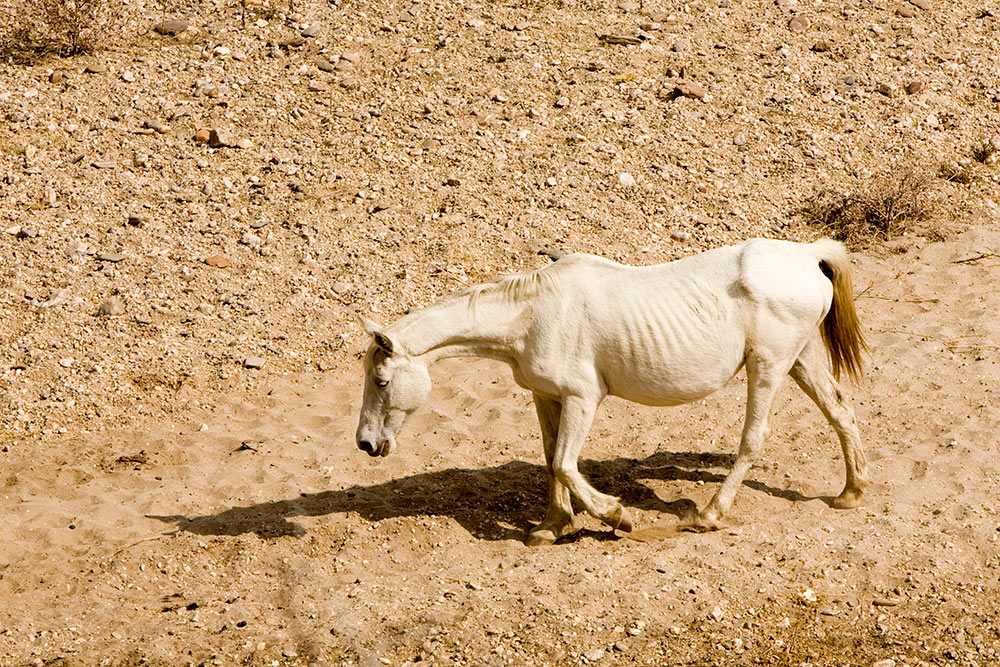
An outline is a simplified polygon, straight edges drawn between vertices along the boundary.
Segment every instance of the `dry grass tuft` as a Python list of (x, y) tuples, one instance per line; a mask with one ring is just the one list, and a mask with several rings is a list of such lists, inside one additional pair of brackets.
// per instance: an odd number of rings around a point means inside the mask
[(49, 55), (74, 56), (93, 52), (106, 37), (120, 30), (124, 6), (122, 0), (0, 0), (0, 59), (18, 63), (31, 63)]
[(988, 165), (997, 162), (997, 146), (989, 140), (985, 140), (972, 146), (972, 156), (977, 162)]
[(950, 163), (942, 163), (938, 170), (938, 176), (948, 181), (964, 184), (970, 184), (976, 180), (976, 171), (973, 165), (960, 166)]
[(800, 212), (808, 223), (822, 227), (833, 237), (852, 245), (862, 245), (873, 242), (883, 242), (897, 238), (930, 215), (932, 206), (929, 196), (930, 179), (926, 176), (912, 171), (908, 171), (899, 176), (880, 178), (851, 192), (845, 192), (830, 188), (821, 190), (808, 200)]

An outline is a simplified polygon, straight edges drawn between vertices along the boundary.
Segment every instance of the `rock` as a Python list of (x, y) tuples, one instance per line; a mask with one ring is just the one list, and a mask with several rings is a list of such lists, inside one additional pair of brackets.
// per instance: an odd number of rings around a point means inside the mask
[(891, 607), (899, 605), (901, 602), (901, 600), (897, 598), (874, 598), (872, 602), (873, 605), (879, 607)]
[(353, 65), (358, 65), (361, 60), (361, 54), (356, 52), (345, 52), (340, 56), (340, 60), (345, 61)]
[(897, 15), (906, 18), (911, 18), (915, 17), (916, 13), (915, 9), (909, 6), (904, 6), (899, 7), (896, 11)]
[(940, 121), (935, 114), (931, 113), (924, 119), (924, 123), (929, 127), (933, 129), (937, 129), (940, 125)]
[(635, 178), (630, 174), (626, 172), (622, 172), (617, 175), (617, 180), (620, 185), (624, 187), (633, 187), (637, 185)]
[(909, 0), (910, 3), (915, 6), (922, 10), (930, 10), (931, 6), (929, 0)]
[(662, 11), (653, 11), (648, 14), (649, 20), (656, 23), (663, 23), (667, 21), (670, 17), (669, 13)]
[(210, 131), (208, 142), (211, 147), (225, 147), (234, 145), (235, 141), (232, 136), (231, 133), (226, 130), (215, 128)]
[(116, 162), (112, 161), (96, 161), (92, 163), (92, 167), (99, 169), (114, 169), (116, 166)]
[(154, 25), (153, 30), (159, 34), (173, 36), (182, 33), (190, 26), (188, 20), (172, 18), (170, 19), (166, 19)]
[(261, 369), (265, 365), (266, 361), (264, 358), (256, 356), (249, 356), (244, 359), (242, 364), (244, 368), (251, 369)]
[(796, 16), (789, 20), (788, 27), (790, 31), (797, 33), (803, 33), (810, 27), (810, 23), (809, 19), (803, 16)]
[(160, 134), (165, 134), (169, 132), (170, 128), (162, 122), (154, 118), (148, 118), (143, 121), (143, 128), (151, 129)]
[(825, 52), (829, 51), (833, 48), (833, 44), (826, 40), (818, 40), (810, 49), (815, 52)]
[(259, 246), (263, 241), (263, 239), (257, 235), (250, 232), (246, 232), (240, 239), (241, 244), (253, 247), (254, 246)]
[(249, 139), (245, 138), (241, 138), (235, 142), (234, 147), (242, 149), (248, 149), (253, 146), (253, 142)]
[(113, 263), (118, 263), (126, 259), (126, 256), (120, 253), (103, 251), (96, 253), (95, 258), (99, 261)]
[(76, 361), (72, 358), (64, 358), (59, 360), (59, 365), (65, 368), (71, 368)]
[(340, 86), (348, 90), (354, 90), (360, 87), (360, 81), (357, 77), (353, 76), (348, 76), (341, 79)]
[(333, 284), (332, 289), (335, 294), (343, 294), (349, 291), (352, 287), (347, 283), (342, 281), (338, 281)]
[(69, 289), (64, 288), (57, 290), (52, 294), (51, 294), (49, 299), (44, 302), (39, 304), (40, 308), (47, 308), (57, 306), (67, 302), (72, 295)]
[(461, 185), (461, 180), (455, 177), (447, 178), (443, 185), (447, 186), (456, 187)]
[(216, 268), (228, 268), (231, 264), (231, 260), (224, 255), (219, 254), (207, 257), (203, 260), (206, 265)]
[(911, 82), (906, 85), (906, 90), (908, 94), (916, 94), (920, 92), (925, 89), (926, 84), (920, 80), (916, 80)]
[(691, 239), (691, 234), (687, 232), (674, 230), (670, 235), (673, 240), (685, 242)]
[(554, 106), (557, 108), (564, 108), (569, 106), (570, 102), (569, 98), (566, 96), (561, 96), (555, 101)]
[(146, 221), (146, 217), (138, 213), (133, 213), (128, 215), (127, 220), (127, 225), (137, 227), (144, 225)]
[(207, 143), (211, 136), (211, 130), (207, 128), (203, 128), (196, 131), (196, 133), (193, 138), (196, 143)]
[(706, 93), (705, 88), (696, 82), (686, 81), (679, 81), (675, 86), (673, 97), (675, 98), (683, 96), (684, 97), (696, 99), (703, 99)]
[(605, 650), (600, 648), (597, 648), (586, 651), (582, 656), (589, 662), (597, 662), (604, 658), (605, 654)]
[(34, 238), (39, 235), (38, 230), (31, 226), (26, 225), (20, 227), (15, 234), (16, 238), (24, 239), (25, 238)]
[(888, 97), (893, 97), (893, 88), (890, 83), (885, 82), (881, 82), (877, 84), (877, 92)]
[(316, 67), (322, 71), (329, 72), (333, 72), (337, 70), (336, 66), (327, 59), (321, 56), (317, 56), (314, 60)]
[(623, 0), (618, 3), (618, 8), (625, 12), (634, 12), (640, 9), (640, 4), (631, 0)]
[(291, 36), (283, 39), (278, 42), (278, 47), (292, 48), (296, 48), (301, 46), (305, 43), (306, 39), (301, 36)]
[(890, 658), (891, 659), (885, 659), (872, 663), (871, 667), (895, 667), (895, 660)]
[(136, 79), (135, 75), (131, 71), (125, 70), (120, 76), (121, 80), (127, 83), (133, 83)]
[(105, 300), (99, 307), (97, 313), (98, 316), (115, 316), (123, 314), (125, 311), (125, 306), (121, 299), (115, 295)]
[(52, 72), (49, 76), (49, 82), (52, 84), (56, 84), (60, 83), (64, 81), (66, 77), (65, 73), (59, 70), (57, 70)]
[(312, 38), (318, 36), (322, 30), (322, 26), (318, 24), (312, 24), (300, 33), (302, 37), (307, 38)]
[(101, 63), (94, 64), (86, 65), (84, 72), (94, 74), (99, 74), (107, 72), (107, 66)]

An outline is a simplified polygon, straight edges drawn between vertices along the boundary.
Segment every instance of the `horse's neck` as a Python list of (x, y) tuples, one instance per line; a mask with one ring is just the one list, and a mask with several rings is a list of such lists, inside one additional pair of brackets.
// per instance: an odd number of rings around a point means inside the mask
[(513, 357), (530, 313), (530, 306), (526, 303), (517, 303), (507, 299), (500, 293), (486, 293), (475, 297), (461, 296), (447, 299), (405, 316), (389, 327), (387, 332), (395, 335), (409, 354), (416, 356), (426, 356), (429, 361), (456, 356), (470, 356), (489, 357), (507, 361)]

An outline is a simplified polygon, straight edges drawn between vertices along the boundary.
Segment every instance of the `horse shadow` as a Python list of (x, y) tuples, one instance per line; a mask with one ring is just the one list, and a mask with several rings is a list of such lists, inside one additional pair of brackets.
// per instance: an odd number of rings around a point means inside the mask
[[(230, 536), (252, 533), (266, 539), (289, 536), (300, 537), (307, 533), (293, 518), (321, 516), (336, 513), (355, 513), (372, 522), (399, 517), (440, 516), (452, 518), (473, 536), (485, 540), (522, 540), (527, 530), (541, 519), (547, 503), (547, 475), (544, 466), (513, 460), (501, 465), (471, 470), (454, 468), (409, 476), (378, 484), (301, 495), (296, 498), (232, 508), (215, 514), (189, 517), (178, 515), (148, 517), (176, 525), (178, 530), (201, 535)], [(684, 498), (666, 502), (640, 480), (651, 480), (720, 483), (726, 474), (707, 471), (703, 468), (729, 469), (734, 457), (727, 454), (683, 452), (661, 452), (644, 459), (620, 458), (603, 461), (584, 460), (580, 462), (580, 471), (601, 491), (621, 497), (624, 504), (633, 508), (670, 514), (682, 520), (692, 518), (697, 511), (694, 501)], [(791, 490), (780, 489), (748, 479), (744, 485), (772, 496), (795, 502), (817, 499)], [(615, 539), (611, 531), (581, 531), (562, 540), (572, 541), (584, 536), (600, 539)]]

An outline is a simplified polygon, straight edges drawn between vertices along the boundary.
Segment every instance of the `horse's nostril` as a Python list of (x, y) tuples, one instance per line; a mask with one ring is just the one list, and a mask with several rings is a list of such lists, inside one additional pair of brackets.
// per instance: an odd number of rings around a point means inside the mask
[(360, 440), (358, 443), (359, 448), (363, 451), (370, 454), (374, 452), (375, 450), (373, 443), (365, 440)]

